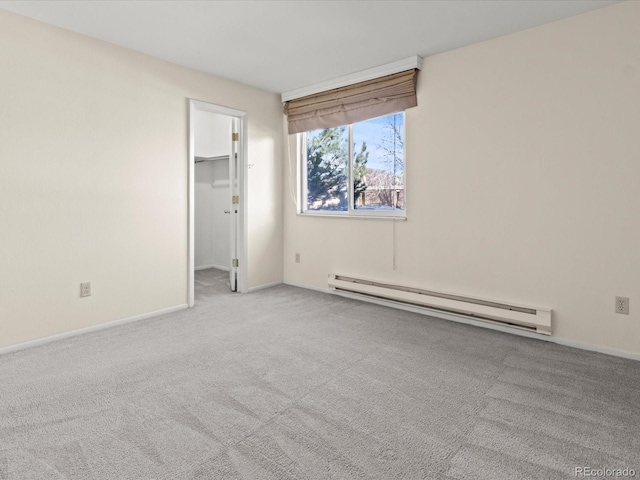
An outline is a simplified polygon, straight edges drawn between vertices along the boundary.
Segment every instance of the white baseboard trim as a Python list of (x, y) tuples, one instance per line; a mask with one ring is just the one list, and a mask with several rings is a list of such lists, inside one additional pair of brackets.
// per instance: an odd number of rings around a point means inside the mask
[(221, 270), (228, 271), (230, 270), (230, 267), (226, 266), (222, 266), (213, 264), (209, 265), (207, 265), (199, 266), (194, 268), (195, 271), (203, 270), (213, 268)]
[(461, 315), (452, 314), (423, 307), (407, 305), (389, 300), (380, 299), (367, 296), (337, 291), (326, 288), (322, 288), (284, 280), (284, 284), (300, 288), (322, 292), (371, 303), (421, 314), (470, 325), (500, 331), (506, 333), (522, 336), (570, 347), (604, 354), (639, 361), (640, 361), (640, 354), (581, 342), (552, 336), (539, 334), (518, 329), (482, 321)]
[(324, 293), (334, 293), (331, 289), (327, 288), (323, 288), (296, 282), (286, 281), (286, 279), (283, 283), (283, 284), (295, 287), (302, 288), (310, 290), (312, 290)]
[(640, 361), (640, 354), (625, 351), (608, 347), (600, 346), (562, 338), (550, 337), (552, 338), (542, 339), (548, 341), (561, 345), (604, 354), (628, 359)]
[(278, 282), (273, 282), (256, 286), (248, 288), (248, 293), (250, 293), (261, 290), (281, 285), (284, 283), (282, 281), (276, 281)]
[(174, 312), (188, 308), (188, 304), (183, 304), (155, 311), (132, 316), (117, 320), (103, 323), (70, 331), (16, 344), (0, 348), (0, 355), (43, 345), (52, 342), (69, 338), (87, 333), (93, 332), (113, 327)]

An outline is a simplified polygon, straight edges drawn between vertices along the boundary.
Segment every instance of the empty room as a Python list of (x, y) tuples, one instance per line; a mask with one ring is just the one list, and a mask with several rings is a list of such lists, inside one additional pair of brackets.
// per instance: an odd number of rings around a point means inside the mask
[(351, 479), (508, 480), (635, 477), (640, 475), (640, 105), (640, 2), (633, 0), (252, 1), (0, 1), (0, 480)]

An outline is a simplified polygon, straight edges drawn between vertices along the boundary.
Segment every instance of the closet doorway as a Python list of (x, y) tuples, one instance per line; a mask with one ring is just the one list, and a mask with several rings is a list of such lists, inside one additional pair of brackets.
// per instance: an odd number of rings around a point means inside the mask
[(246, 211), (244, 199), (246, 192), (246, 163), (245, 159), (246, 145), (246, 113), (197, 100), (190, 100), (189, 185), (189, 277), (188, 293), (189, 307), (194, 306), (197, 299), (196, 290), (201, 299), (203, 294), (209, 297), (215, 293), (246, 292)]

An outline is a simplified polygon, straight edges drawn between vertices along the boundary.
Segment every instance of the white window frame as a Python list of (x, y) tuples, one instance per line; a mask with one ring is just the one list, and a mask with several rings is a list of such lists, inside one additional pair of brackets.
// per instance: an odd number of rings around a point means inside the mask
[[(298, 187), (298, 199), (297, 211), (298, 215), (327, 217), (348, 218), (363, 218), (386, 219), (406, 220), (407, 216), (407, 192), (406, 155), (404, 158), (403, 172), (404, 194), (404, 210), (378, 210), (356, 209), (354, 204), (353, 185), (353, 124), (348, 125), (349, 145), (348, 177), (347, 181), (348, 187), (348, 210), (344, 211), (334, 211), (312, 210), (306, 209), (307, 201), (307, 169), (306, 146), (306, 132), (297, 134), (298, 167), (297, 169), (298, 175), (297, 181)], [(406, 139), (406, 115), (402, 112), (404, 116), (402, 137)]]

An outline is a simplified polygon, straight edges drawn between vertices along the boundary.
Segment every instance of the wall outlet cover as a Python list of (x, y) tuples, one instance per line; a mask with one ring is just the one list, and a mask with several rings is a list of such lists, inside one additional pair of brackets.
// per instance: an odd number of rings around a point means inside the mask
[(629, 299), (628, 297), (624, 297), (616, 296), (615, 299), (615, 313), (628, 315), (629, 313)]
[(91, 282), (83, 282), (85, 283), (81, 283), (81, 297), (84, 297), (91, 296)]

